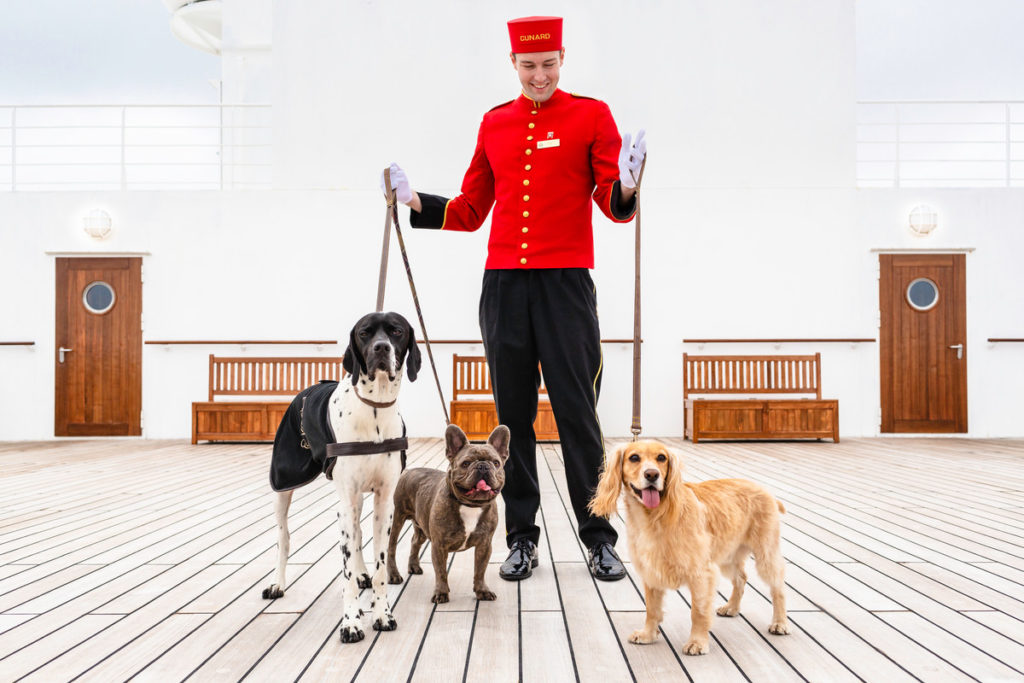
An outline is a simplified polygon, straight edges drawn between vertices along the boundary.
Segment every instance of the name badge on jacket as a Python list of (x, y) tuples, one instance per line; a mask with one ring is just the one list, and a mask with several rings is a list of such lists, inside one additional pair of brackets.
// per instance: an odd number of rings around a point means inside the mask
[(537, 141), (537, 149), (542, 149), (560, 146), (560, 139), (548, 139), (550, 140)]

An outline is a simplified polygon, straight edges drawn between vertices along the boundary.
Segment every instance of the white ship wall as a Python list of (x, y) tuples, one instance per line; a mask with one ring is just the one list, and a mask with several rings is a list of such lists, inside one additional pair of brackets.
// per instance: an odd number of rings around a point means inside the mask
[[(393, 159), (403, 164), (418, 190), (455, 194), (471, 155), (480, 118), (487, 109), (519, 94), (507, 53), (506, 18), (535, 12), (565, 15), (566, 58), (561, 87), (608, 101), (623, 132), (647, 127), (650, 153), (643, 189), (644, 263), (643, 426), (647, 435), (677, 436), (682, 433), (681, 353), (823, 353), (823, 396), (840, 400), (840, 433), (844, 437), (877, 435), (879, 418), (878, 343), (683, 345), (683, 338), (878, 338), (877, 252), (879, 248), (975, 248), (967, 258), (970, 435), (1022, 436), (1016, 388), (1024, 381), (1023, 345), (987, 344), (987, 337), (1021, 336), (1024, 305), (1019, 273), (1024, 205), (1020, 190), (855, 190), (854, 2), (850, 1), (645, 3), (627, 12), (612, 2), (447, 3), (443, 12), (422, 2), (350, 3), (311, 0), (273, 3), (272, 98), (274, 109), (274, 190), (220, 192), (0, 193), (1, 340), (35, 340), (36, 347), (0, 347), (0, 440), (53, 438), (54, 252), (144, 253), (144, 340), (249, 339), (337, 339), (341, 346), (143, 346), (144, 436), (181, 439), (190, 435), (190, 402), (207, 397), (207, 355), (340, 355), (353, 320), (374, 306), (384, 206), (376, 184), (380, 169)], [(435, 339), (478, 339), (477, 304), (487, 239), (487, 225), (473, 235), (404, 230), (429, 334)], [(604, 338), (628, 338), (632, 330), (632, 225), (613, 225), (595, 211), (599, 308)], [(600, 414), (606, 436), (626, 436), (630, 425), (631, 348), (623, 344), (607, 344)], [(268, 89), (266, 57), (259, 26), (231, 34), (237, 59), (225, 66), (225, 94), (245, 100)], [(403, 412), (412, 436), (439, 436), (444, 424), (428, 366), (402, 393)], [(397, 246), (393, 245), (386, 307), (415, 317)], [(939, 208), (940, 229), (926, 240), (913, 237), (905, 227), (908, 210), (922, 201)], [(114, 235), (102, 244), (90, 243), (80, 229), (80, 216), (91, 208), (105, 208), (114, 218)], [(479, 344), (434, 346), (446, 400), (451, 398), (451, 353), (483, 353)], [(244, 69), (243, 52), (257, 64)]]

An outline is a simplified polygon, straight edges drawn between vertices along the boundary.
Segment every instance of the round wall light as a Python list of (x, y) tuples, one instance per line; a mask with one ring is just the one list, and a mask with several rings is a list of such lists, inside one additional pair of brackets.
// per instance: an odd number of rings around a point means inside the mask
[(935, 209), (928, 205), (923, 204), (914, 207), (909, 214), (909, 228), (915, 235), (922, 236), (927, 236), (937, 228), (937, 213)]
[(112, 227), (111, 217), (107, 212), (100, 209), (93, 209), (86, 214), (83, 219), (83, 229), (90, 237), (96, 240), (103, 240), (111, 233)]

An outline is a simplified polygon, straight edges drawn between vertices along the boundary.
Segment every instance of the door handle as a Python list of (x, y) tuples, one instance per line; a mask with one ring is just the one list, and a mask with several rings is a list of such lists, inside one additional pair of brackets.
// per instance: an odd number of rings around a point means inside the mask
[(65, 353), (73, 351), (73, 348), (69, 348), (59, 347), (59, 363), (63, 364), (65, 361)]
[(962, 359), (963, 355), (963, 346), (965, 346), (961, 343), (959, 344), (951, 345), (947, 348), (954, 349), (957, 351), (957, 359)]

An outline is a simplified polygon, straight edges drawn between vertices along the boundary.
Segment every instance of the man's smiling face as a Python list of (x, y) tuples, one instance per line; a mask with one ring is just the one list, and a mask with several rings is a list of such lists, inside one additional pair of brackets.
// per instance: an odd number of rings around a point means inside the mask
[(511, 58), (522, 86), (524, 94), (534, 100), (543, 103), (551, 97), (557, 86), (560, 74), (560, 68), (564, 59), (564, 49), (557, 51), (530, 53), (512, 53)]

